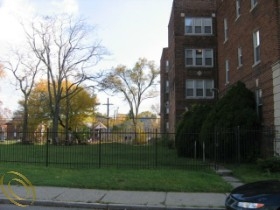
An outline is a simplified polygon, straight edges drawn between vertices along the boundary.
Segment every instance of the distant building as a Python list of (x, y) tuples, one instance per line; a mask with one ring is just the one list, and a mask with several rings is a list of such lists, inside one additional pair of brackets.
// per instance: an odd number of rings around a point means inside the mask
[(21, 123), (21, 118), (17, 117), (16, 117), (11, 120), (7, 122), (2, 122), (2, 124), (0, 126), (0, 140), (11, 140), (20, 139), (21, 137), (22, 128)]

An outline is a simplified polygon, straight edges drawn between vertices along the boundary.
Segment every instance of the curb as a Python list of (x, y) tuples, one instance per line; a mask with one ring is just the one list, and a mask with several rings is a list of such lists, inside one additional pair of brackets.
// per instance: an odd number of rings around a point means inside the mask
[[(31, 205), (34, 206), (59, 207), (78, 208), (105, 210), (103, 209), (110, 210), (160, 210), (164, 209), (173, 210), (222, 210), (225, 208), (211, 207), (206, 207), (208, 208), (202, 207), (178, 207), (158, 206), (154, 206), (134, 205), (112, 204), (93, 203), (75, 202), (54, 201), (53, 201), (37, 200)], [(0, 203), (3, 204), (12, 204), (10, 200), (6, 199), (0, 198)], [(29, 205), (33, 201), (29, 200), (24, 200), (26, 201), (21, 201), (21, 204), (25, 205)]]

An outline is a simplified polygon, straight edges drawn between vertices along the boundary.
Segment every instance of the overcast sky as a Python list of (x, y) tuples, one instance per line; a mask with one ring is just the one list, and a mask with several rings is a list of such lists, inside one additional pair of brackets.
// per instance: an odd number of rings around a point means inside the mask
[[(162, 48), (168, 46), (168, 32), (167, 28), (171, 10), (172, 0), (0, 0), (0, 26), (1, 30), (0, 37), (0, 56), (7, 52), (8, 43), (16, 44), (22, 42), (23, 36), (19, 29), (18, 19), (29, 19), (36, 15), (50, 15), (62, 13), (69, 13), (80, 16), (87, 19), (87, 22), (95, 26), (96, 30), (96, 39), (101, 40), (103, 47), (104, 45), (111, 54), (96, 66), (96, 69), (107, 69), (122, 64), (128, 67), (132, 67), (139, 57), (145, 57), (149, 60), (154, 60), (159, 67), (159, 65)], [(8, 77), (0, 80), (0, 101), (4, 102), (4, 107), (8, 107), (14, 111), (17, 107), (17, 102), (21, 96), (20, 91), (16, 90), (15, 86), (11, 85), (12, 79)], [(98, 92), (99, 103), (106, 103), (107, 98), (110, 97), (110, 103), (115, 104), (109, 108), (112, 115), (117, 108), (120, 113), (128, 113), (128, 107), (117, 97), (112, 97)], [(159, 104), (159, 98), (147, 101), (142, 106), (142, 111), (149, 110), (152, 104)], [(106, 106), (100, 106), (99, 111), (106, 114)]]

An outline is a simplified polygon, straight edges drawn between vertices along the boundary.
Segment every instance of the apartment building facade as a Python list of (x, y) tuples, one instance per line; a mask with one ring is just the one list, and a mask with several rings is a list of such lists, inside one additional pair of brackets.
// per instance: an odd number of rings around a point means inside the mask
[[(222, 97), (230, 87), (238, 81), (244, 82), (248, 88), (255, 93), (256, 109), (263, 126), (268, 126), (280, 131), (280, 8), (280, 0), (174, 0), (168, 28), (169, 43), (163, 52), (161, 60), (161, 73), (166, 75), (162, 78), (161, 85), (166, 86), (168, 80), (169, 90), (168, 95), (161, 92), (161, 108), (162, 132), (175, 132), (176, 124), (185, 110), (193, 103), (202, 102), (200, 103), (210, 102), (217, 96)], [(266, 143), (267, 153), (280, 152), (280, 145), (274, 142)], [(169, 69), (166, 73), (166, 60), (168, 60)], [(169, 108), (169, 113), (165, 113), (167, 104)]]
[(216, 32), (216, 0), (174, 0), (168, 27), (168, 48), (163, 49), (160, 68), (161, 70), (161, 132), (175, 132), (177, 123), (181, 118), (183, 113), (196, 103), (212, 103), (215, 97), (214, 89), (216, 84), (217, 66), (216, 55), (217, 51)]
[[(258, 116), (263, 126), (274, 128), (280, 132), (280, 38), (280, 23), (279, 18), (280, 4), (280, 0), (217, 0), (217, 17), (218, 21), (217, 26), (218, 52), (218, 86), (221, 96), (224, 94), (229, 87), (238, 81), (244, 82), (249, 89), (255, 93), (256, 107)], [(263, 152), (266, 154), (280, 153), (279, 141), (271, 142), (263, 142)], [(278, 137), (276, 134), (276, 141)]]

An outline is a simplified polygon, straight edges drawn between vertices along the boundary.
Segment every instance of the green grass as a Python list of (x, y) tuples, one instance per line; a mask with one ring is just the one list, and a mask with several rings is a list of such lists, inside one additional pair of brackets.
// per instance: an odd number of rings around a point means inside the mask
[(24, 145), (16, 143), (14, 144), (0, 144), (0, 173), (5, 175), (5, 181), (9, 181), (9, 176), (8, 171), (16, 171), (24, 175), (32, 182), (34, 186), (55, 186), (81, 188), (127, 190), (156, 191), (191, 192), (228, 192), (233, 188), (227, 183), (211, 169), (209, 163), (187, 158), (179, 158), (174, 149), (169, 149), (161, 145), (132, 145), (116, 143), (97, 145), (53, 146), (55, 145)]
[(271, 179), (280, 179), (280, 173), (271, 173), (268, 171), (264, 171), (259, 168), (257, 164), (242, 164), (238, 165), (229, 165), (225, 167), (227, 167), (233, 171), (234, 176), (235, 176), (245, 183), (248, 183), (256, 181)]
[(5, 174), (4, 183), (11, 179), (7, 173), (9, 171), (16, 171), (24, 175), (31, 181), (34, 186), (49, 186), (72, 187), (77, 188), (100, 189), (125, 190), (152, 191), (162, 191), (185, 192), (222, 192), (220, 193), (228, 192), (232, 189), (230, 185), (222, 180), (215, 172), (209, 169), (205, 170), (198, 170), (160, 169), (118, 169), (114, 168), (94, 169), (70, 169), (29, 165), (0, 163), (0, 171), (1, 175)]

